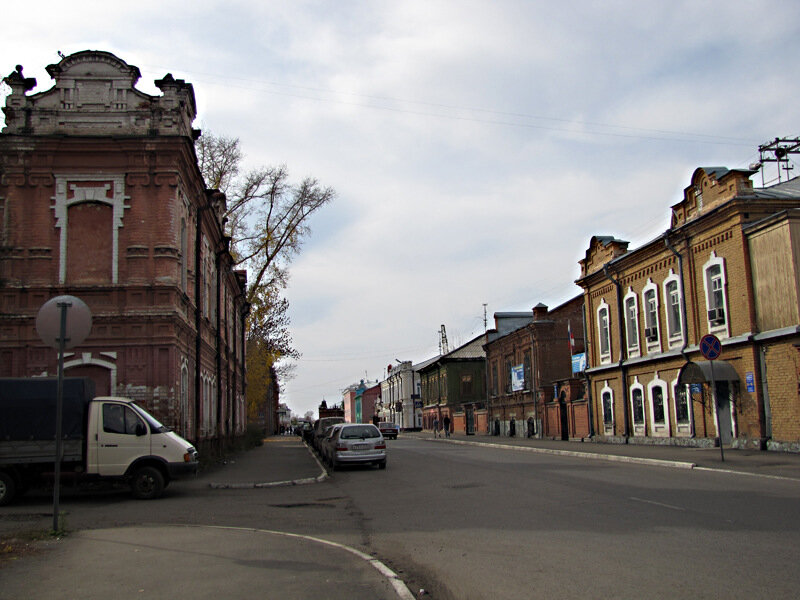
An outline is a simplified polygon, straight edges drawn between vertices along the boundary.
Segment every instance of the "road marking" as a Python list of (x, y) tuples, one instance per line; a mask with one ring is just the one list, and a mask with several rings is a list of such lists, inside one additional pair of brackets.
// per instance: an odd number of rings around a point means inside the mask
[(635, 497), (630, 497), (631, 500), (654, 505), (679, 511), (685, 511), (685, 509), (680, 507), (667, 504), (659, 502), (648, 500), (643, 499)]
[(388, 579), (398, 596), (402, 600), (415, 600), (414, 596), (399, 576), (383, 563), (379, 560), (356, 549), (339, 543), (306, 535), (278, 531), (244, 527), (203, 525), (184, 525), (184, 527), (191, 527), (240, 531), (247, 531), (264, 533), (305, 540), (329, 546), (346, 551), (369, 563), (374, 568), (380, 572), (382, 576)]

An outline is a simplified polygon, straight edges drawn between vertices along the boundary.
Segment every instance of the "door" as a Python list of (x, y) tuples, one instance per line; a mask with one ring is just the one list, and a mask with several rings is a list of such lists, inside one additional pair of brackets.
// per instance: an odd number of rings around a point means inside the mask
[(731, 403), (729, 383), (726, 381), (716, 382), (716, 394), (718, 409), (718, 417), (719, 421), (718, 428), (721, 444), (731, 444), (733, 437), (733, 428)]
[(149, 429), (142, 419), (129, 407), (120, 403), (102, 403), (101, 412), (97, 427), (97, 472), (101, 475), (114, 476), (123, 475), (133, 460), (140, 456), (150, 455), (150, 442)]
[(474, 418), (474, 409), (471, 407), (467, 407), (465, 412), (466, 412), (466, 435), (472, 435), (475, 433)]

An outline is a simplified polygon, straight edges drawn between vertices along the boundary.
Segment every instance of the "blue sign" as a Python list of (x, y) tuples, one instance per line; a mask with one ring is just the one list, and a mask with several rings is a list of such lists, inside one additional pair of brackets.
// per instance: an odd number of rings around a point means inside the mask
[(708, 334), (703, 336), (700, 342), (700, 351), (705, 358), (709, 360), (714, 360), (720, 357), (721, 351), (721, 342), (714, 334)]
[(422, 408), (423, 404), (424, 403), (420, 400), (415, 400), (414, 403), (414, 407), (417, 408)]
[(746, 388), (748, 392), (753, 393), (755, 392), (755, 388), (754, 373), (752, 372), (746, 372)]
[(692, 383), (694, 384), (690, 384), (690, 393), (694, 394), (697, 393), (702, 393), (703, 389), (703, 384), (699, 383)]
[(582, 372), (586, 370), (586, 352), (572, 355), (572, 373), (577, 373)]

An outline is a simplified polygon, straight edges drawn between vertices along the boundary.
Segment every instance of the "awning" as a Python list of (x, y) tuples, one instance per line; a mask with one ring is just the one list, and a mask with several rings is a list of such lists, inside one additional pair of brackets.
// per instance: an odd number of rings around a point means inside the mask
[(681, 368), (678, 380), (680, 384), (704, 383), (712, 381), (712, 363), (713, 361), (713, 377), (714, 381), (739, 381), (740, 377), (732, 365), (728, 362), (724, 360), (716, 360), (712, 361), (702, 361), (695, 362), (689, 361)]

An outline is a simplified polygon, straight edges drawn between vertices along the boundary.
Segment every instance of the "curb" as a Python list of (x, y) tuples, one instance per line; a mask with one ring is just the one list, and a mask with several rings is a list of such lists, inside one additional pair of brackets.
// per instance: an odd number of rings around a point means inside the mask
[(320, 462), (318, 458), (304, 442), (305, 447), (309, 453), (314, 459), (321, 471), (320, 475), (313, 477), (282, 481), (257, 483), (259, 482), (235, 483), (223, 483), (211, 482), (207, 485), (212, 489), (246, 489), (263, 488), (304, 485), (322, 482), (330, 476)]
[[(629, 463), (684, 469), (694, 469), (698, 467), (695, 462), (674, 461), (625, 456), (550, 449), (485, 442), (477, 442), (449, 439), (440, 440), (447, 443), (505, 449), (543, 454), (600, 460)], [(424, 441), (439, 442), (439, 439), (428, 439)]]

